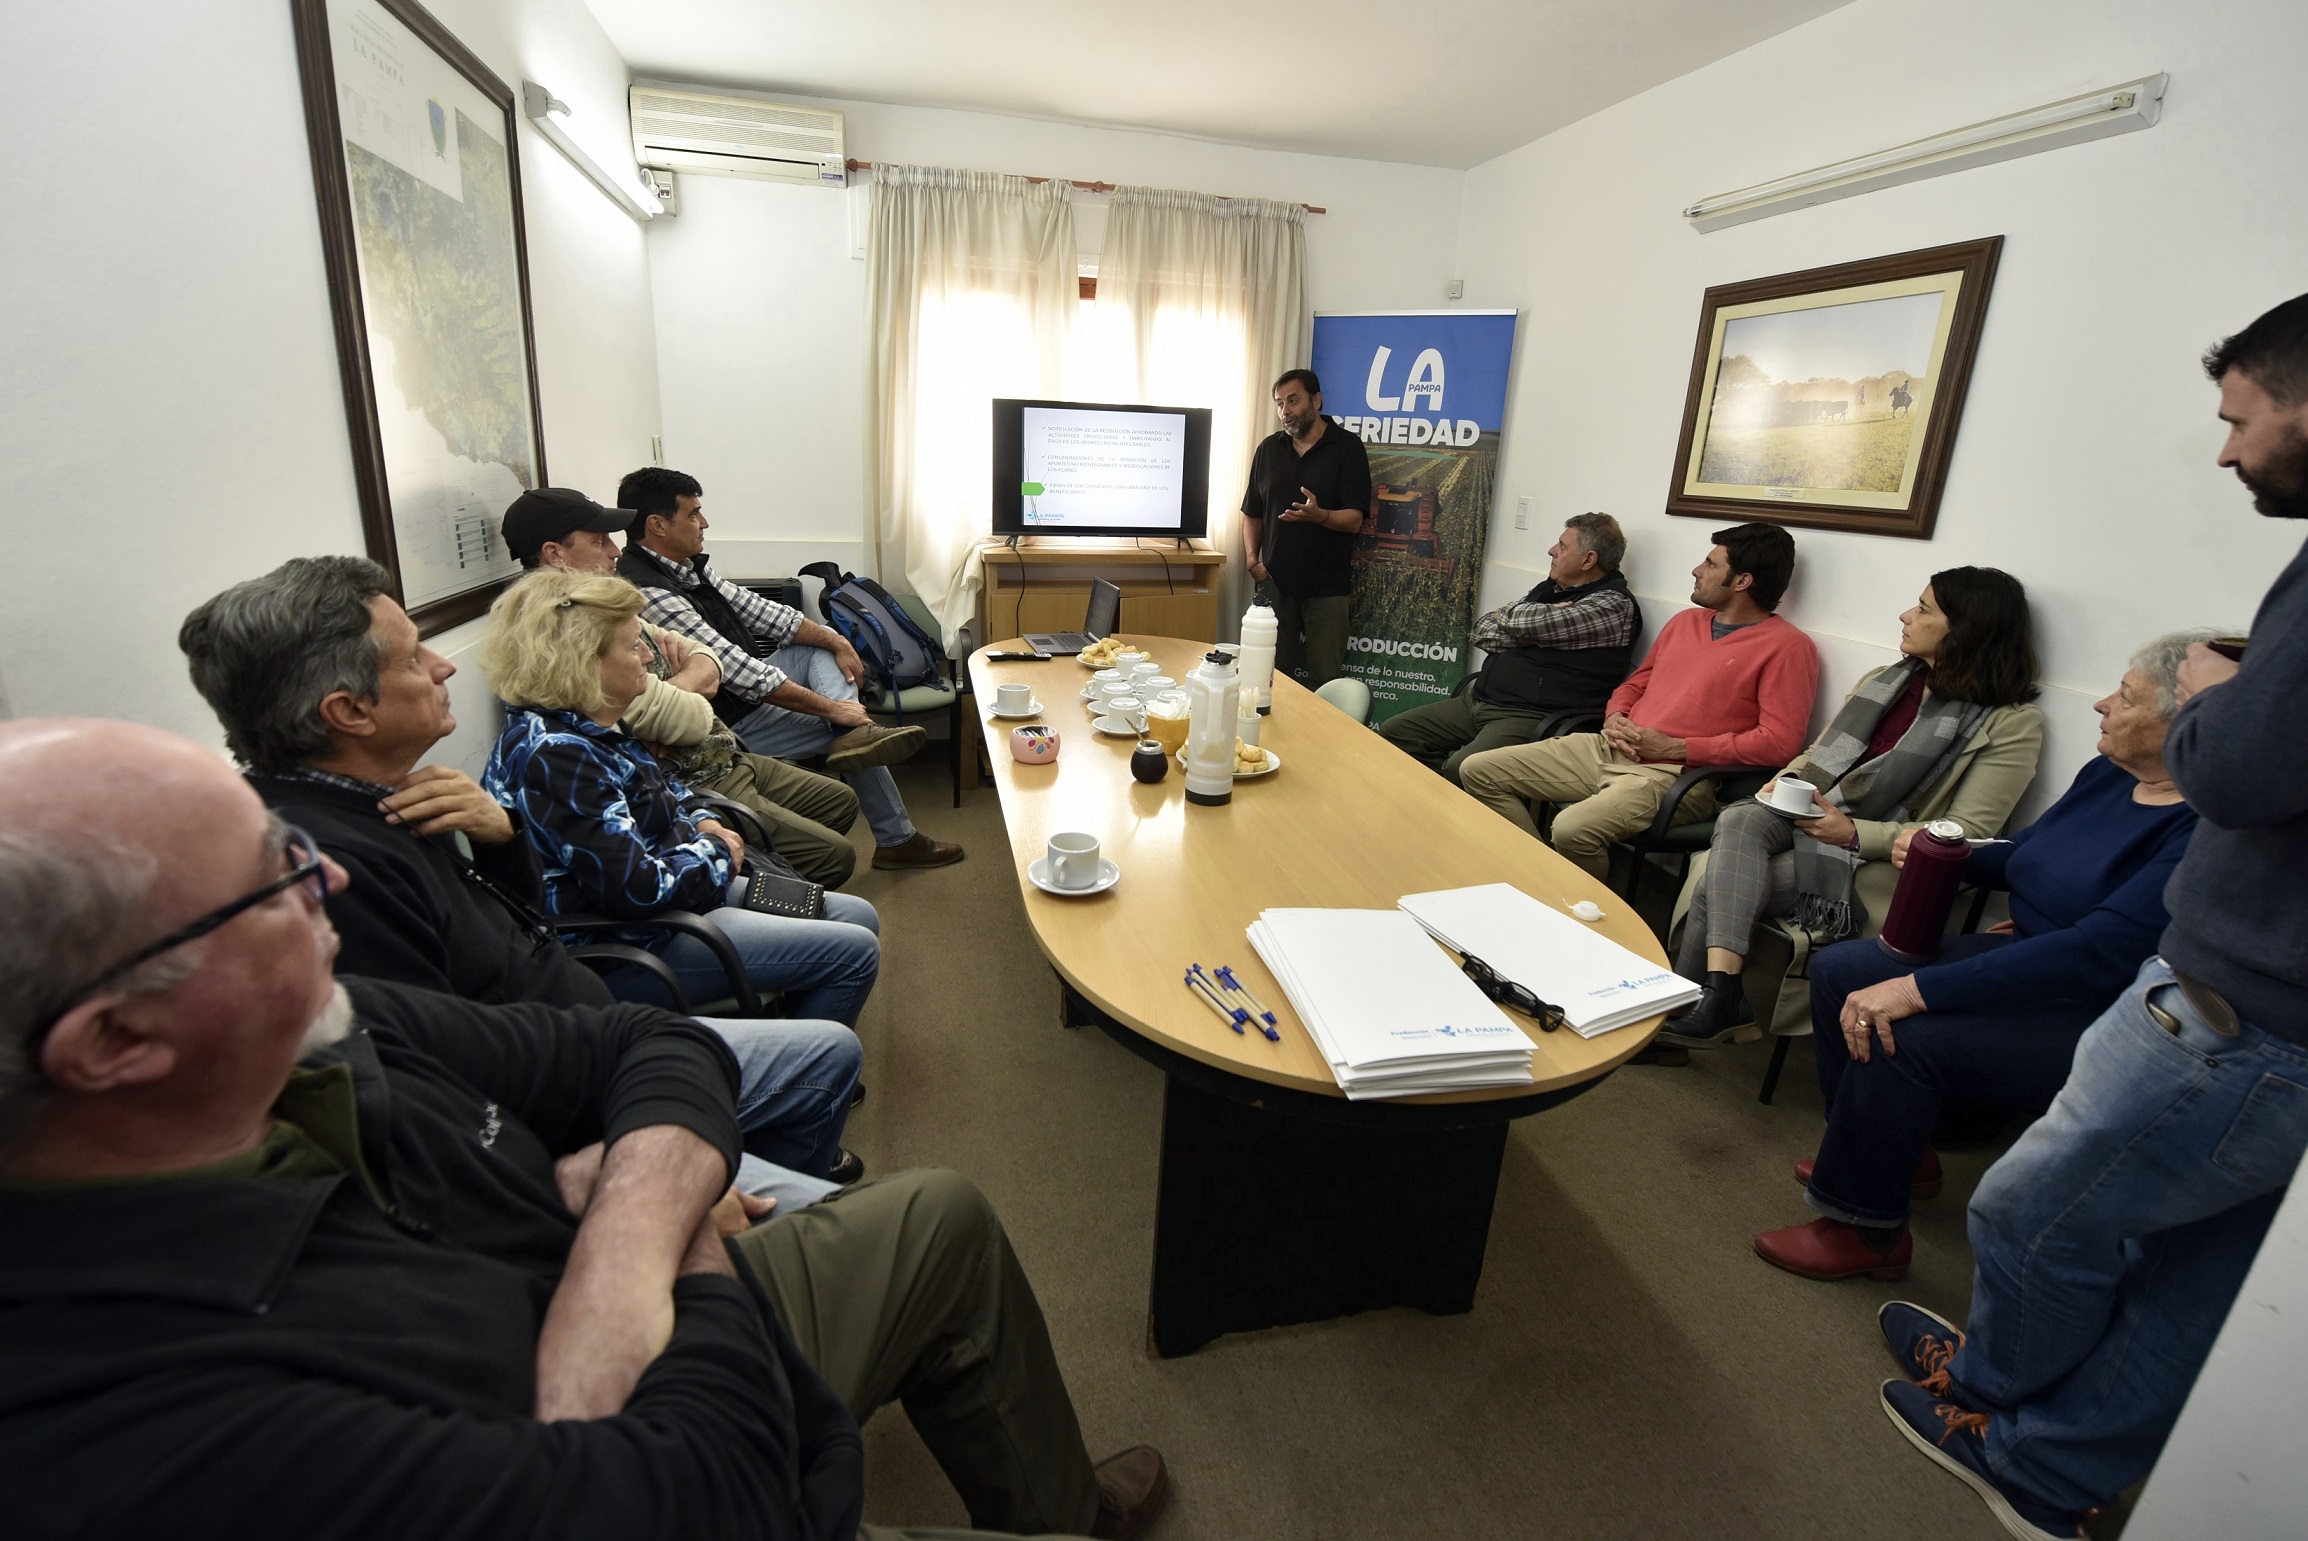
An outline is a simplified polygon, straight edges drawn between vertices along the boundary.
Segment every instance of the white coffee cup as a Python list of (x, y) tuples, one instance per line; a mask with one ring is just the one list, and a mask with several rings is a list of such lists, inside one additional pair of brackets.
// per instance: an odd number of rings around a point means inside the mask
[(1136, 731), (1142, 734), (1147, 730), (1147, 716), (1144, 703), (1132, 695), (1122, 694), (1107, 698), (1104, 703), (1106, 712), (1131, 724)]
[(1047, 846), (1047, 863), (1051, 882), (1060, 889), (1079, 889), (1093, 886), (1098, 880), (1100, 865), (1100, 842), (1096, 836), (1083, 832), (1061, 832), (1050, 837)]
[(1139, 683), (1161, 674), (1161, 664), (1148, 659), (1129, 666), (1129, 672), (1134, 683)]
[(1135, 693), (1145, 700), (1152, 700), (1178, 691), (1177, 682), (1173, 678), (1156, 673), (1138, 681)]
[(996, 692), (996, 708), (1001, 713), (1014, 715), (1025, 714), (1032, 704), (1032, 687), (1026, 682), (998, 684)]
[(1103, 689), (1110, 686), (1127, 684), (1127, 676), (1125, 671), (1117, 668), (1107, 668), (1095, 672), (1091, 679), (1092, 687)]
[(1781, 777), (1776, 782), (1770, 800), (1774, 807), (1786, 813), (1809, 816), (1817, 812), (1816, 789), (1811, 783), (1797, 778)]

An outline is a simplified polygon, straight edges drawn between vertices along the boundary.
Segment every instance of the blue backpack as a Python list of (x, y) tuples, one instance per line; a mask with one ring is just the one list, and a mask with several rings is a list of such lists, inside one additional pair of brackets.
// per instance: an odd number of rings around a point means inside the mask
[(824, 586), (819, 602), (827, 624), (855, 647), (880, 690), (888, 695), (893, 711), (899, 691), (918, 686), (944, 686), (950, 682), (950, 664), (938, 640), (927, 634), (883, 587), (872, 579), (847, 573), (830, 561), (803, 566), (800, 573), (819, 579)]

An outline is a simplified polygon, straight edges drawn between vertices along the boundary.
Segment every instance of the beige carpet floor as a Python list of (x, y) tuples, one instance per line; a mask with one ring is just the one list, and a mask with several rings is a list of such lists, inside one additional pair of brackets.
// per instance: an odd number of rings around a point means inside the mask
[[(1906, 1447), (1876, 1405), (1876, 1385), (1894, 1370), (1873, 1323), (1878, 1303), (1907, 1295), (1961, 1321), (1970, 1286), (1962, 1207), (1993, 1152), (1950, 1153), (1946, 1195), (1918, 1208), (1915, 1266), (1905, 1283), (1817, 1285), (1768, 1268), (1749, 1251), (1753, 1231), (1810, 1218), (1788, 1169), (1814, 1149), (1821, 1115), (1806, 1042), (1797, 1045), (1775, 1107), (1757, 1104), (1764, 1044), (1696, 1056), (1689, 1069), (1626, 1068), (1580, 1099), (1512, 1126), (1477, 1308), (1451, 1318), (1400, 1309), (1220, 1340), (1182, 1360), (1149, 1359), (1144, 1332), (1161, 1097), (1159, 1072), (1098, 1032), (1060, 1026), (1058, 986), (1028, 931), (994, 791), (972, 788), (956, 811), (936, 749), (900, 777), (921, 826), (969, 847), (963, 864), (909, 875), (862, 872), (851, 887), (882, 910), (882, 979), (861, 1025), (872, 1097), (851, 1120), (849, 1141), (879, 1173), (934, 1163), (967, 1173), (994, 1199), (1038, 1292), (1093, 1455), (1148, 1441), (1169, 1458), (1175, 1494), (1155, 1538), (1748, 1537), (1983, 1538), (2001, 1533), (1977, 1498)], [(894, 1406), (868, 1423), (869, 1521), (965, 1525), (961, 1504)], [(1381, 1246), (1390, 1216), (1372, 1212), (1373, 1244)]]

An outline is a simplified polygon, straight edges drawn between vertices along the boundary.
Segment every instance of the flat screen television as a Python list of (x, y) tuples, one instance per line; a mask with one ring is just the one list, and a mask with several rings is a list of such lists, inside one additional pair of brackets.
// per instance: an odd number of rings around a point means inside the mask
[(992, 403), (992, 529), (996, 536), (1201, 537), (1208, 532), (1210, 409), (996, 398)]

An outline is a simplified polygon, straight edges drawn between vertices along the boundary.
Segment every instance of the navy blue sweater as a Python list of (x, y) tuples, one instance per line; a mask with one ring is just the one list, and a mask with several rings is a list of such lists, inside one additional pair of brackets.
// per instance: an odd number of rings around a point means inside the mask
[(2010, 890), (2014, 941), (1963, 961), (1917, 970), (1915, 982), (1931, 1011), (1942, 1012), (2035, 1001), (2063, 1001), (2102, 1009), (2118, 997), (2153, 950), (2167, 919), (2162, 894), (2199, 821), (2186, 803), (2151, 806), (2132, 801), (2137, 779), (2105, 757), (2095, 757), (2078, 772), (2066, 793), (2032, 824), (2011, 838), (1975, 849), (1964, 871), (1964, 880)]
[(2254, 1025), (2298, 1044), (2308, 1040), (2308, 772), (2308, 545), (2278, 575), (2258, 611), (2243, 668), (2232, 680), (2197, 696), (2181, 708), (2167, 741), (2165, 760), (2182, 792), (2202, 816), (2202, 828), (2165, 894), (2172, 918), (2159, 949), (2173, 967), (2216, 988)]

